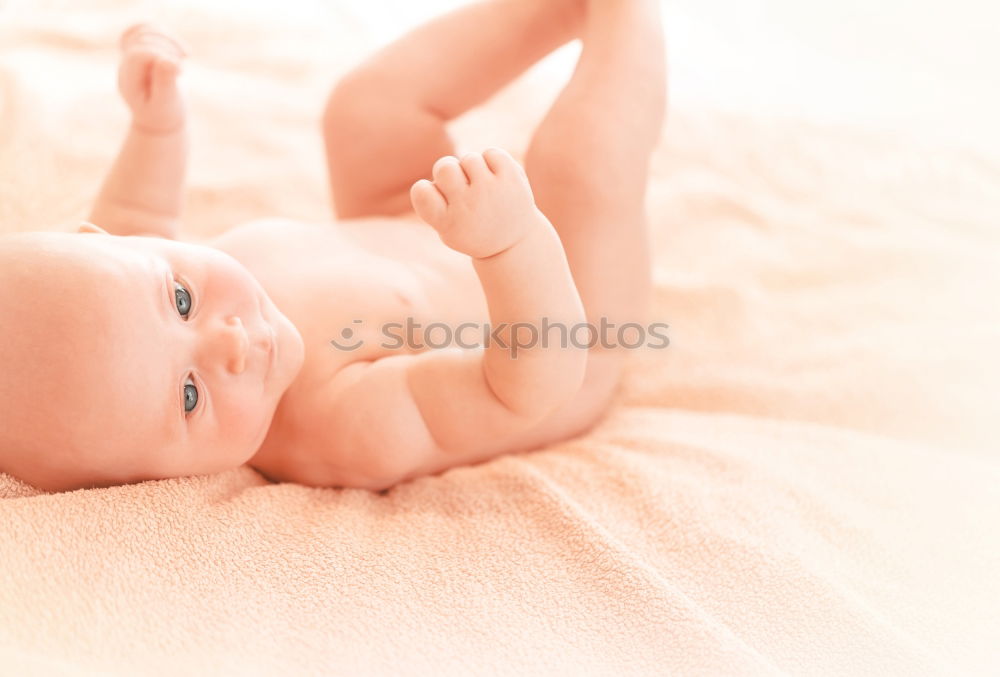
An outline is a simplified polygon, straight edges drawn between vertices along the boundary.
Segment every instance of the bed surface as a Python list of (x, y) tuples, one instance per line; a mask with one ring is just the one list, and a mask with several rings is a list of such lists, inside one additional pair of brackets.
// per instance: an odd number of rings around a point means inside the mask
[[(400, 485), (385, 494), (270, 484), (248, 466), (218, 475), (47, 495), (0, 474), (0, 660), (7, 674), (537, 674), (986, 674), (997, 667), (1000, 642), (1000, 465), (995, 437), (1000, 335), (1000, 156), (973, 144), (944, 144), (907, 132), (714, 108), (684, 101), (674, 107), (655, 161), (649, 197), (655, 249), (654, 317), (670, 324), (670, 348), (635, 352), (619, 402), (603, 423), (586, 437)], [(56, 2), (0, 4), (0, 231), (71, 227), (87, 210), (125, 130), (126, 112), (115, 91), (115, 38), (132, 20), (158, 18), (179, 33), (193, 49), (186, 74), (192, 105), (192, 148), (186, 235), (205, 237), (248, 219), (274, 215), (321, 221), (329, 217), (318, 115), (329, 84), (380, 40), (365, 10), (344, 3), (296, 4), (280, 15), (184, 2), (154, 12), (140, 3), (110, 0), (71, 10)], [(503, 145), (517, 154), (566, 72), (542, 67), (455, 127), (462, 146)]]

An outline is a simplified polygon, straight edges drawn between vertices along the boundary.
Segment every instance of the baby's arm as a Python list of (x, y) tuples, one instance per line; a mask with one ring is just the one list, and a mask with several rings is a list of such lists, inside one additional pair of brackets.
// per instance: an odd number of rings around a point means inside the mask
[(587, 321), (557, 232), (535, 206), (525, 173), (506, 152), (492, 150), (462, 159), (445, 158), (434, 166), (434, 184), (423, 180), (413, 187), (413, 202), (418, 214), (436, 228), (446, 245), (471, 256), (486, 295), (492, 327), (508, 324), (508, 330), (497, 332), (507, 347), (495, 342), (484, 348), (436, 350), (350, 364), (334, 377), (318, 400), (330, 441), (328, 459), (312, 459), (286, 478), (308, 484), (360, 486), (342, 472), (353, 464), (366, 464), (354, 477), (365, 476), (364, 488), (379, 489), (427, 471), (474, 460), (481, 461), (512, 450), (512, 441), (576, 395), (583, 381), (588, 357), (587, 348), (560, 344), (560, 331), (553, 331), (545, 345), (525, 331), (517, 334), (509, 327), (515, 323), (531, 324), (540, 334), (544, 321), (570, 329)]
[(116, 235), (153, 235), (174, 238), (178, 232), (188, 151), (185, 102), (176, 80), (185, 51), (177, 42), (152, 26), (140, 23), (124, 31), (120, 41), (122, 56), (118, 77), (119, 89), (131, 111), (132, 120), (127, 136), (118, 156), (103, 185), (89, 217), (90, 221)]

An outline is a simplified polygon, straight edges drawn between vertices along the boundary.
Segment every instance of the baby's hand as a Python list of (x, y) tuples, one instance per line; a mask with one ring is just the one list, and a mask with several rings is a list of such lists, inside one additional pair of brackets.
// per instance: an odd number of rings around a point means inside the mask
[(119, 91), (132, 112), (134, 125), (145, 131), (158, 134), (170, 133), (183, 127), (186, 120), (186, 107), (183, 95), (177, 84), (177, 79), (186, 51), (181, 43), (154, 25), (140, 23), (132, 26), (122, 33), (119, 43), (122, 53), (118, 76)]
[(432, 168), (433, 182), (421, 179), (411, 187), (411, 200), (417, 215), (436, 229), (443, 242), (450, 248), (475, 258), (488, 258), (512, 246), (541, 223), (551, 228), (535, 205), (530, 185), (524, 170), (506, 151), (493, 148), (480, 153), (469, 153), (460, 160), (450, 155), (439, 159)]

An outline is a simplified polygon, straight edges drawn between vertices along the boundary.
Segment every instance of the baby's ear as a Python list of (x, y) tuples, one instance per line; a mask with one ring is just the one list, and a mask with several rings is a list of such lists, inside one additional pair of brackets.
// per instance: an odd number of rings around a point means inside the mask
[(77, 233), (94, 233), (109, 234), (108, 232), (96, 225), (92, 223), (84, 221), (79, 225)]

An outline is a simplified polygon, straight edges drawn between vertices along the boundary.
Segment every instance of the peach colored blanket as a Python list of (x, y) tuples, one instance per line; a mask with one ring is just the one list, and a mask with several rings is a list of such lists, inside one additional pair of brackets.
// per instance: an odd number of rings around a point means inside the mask
[[(655, 317), (670, 324), (671, 348), (636, 354), (620, 403), (599, 428), (584, 438), (399, 486), (384, 495), (271, 484), (246, 466), (225, 474), (47, 496), (0, 474), (0, 672), (7, 674), (550, 674), (971, 674), (996, 668), (1000, 633), (1000, 469), (995, 438), (1000, 327), (999, 158), (850, 129), (677, 110), (668, 125), (650, 192), (656, 251)], [(329, 218), (318, 116), (327, 86), (375, 42), (340, 4), (282, 3), (283, 10), (204, 9), (189, 1), (154, 14), (189, 42), (188, 80), (194, 120), (187, 234), (197, 238), (260, 215)], [(115, 92), (115, 37), (132, 20), (151, 17), (139, 3), (107, 1), (88, 11), (48, 2), (0, 4), (0, 230), (67, 228), (83, 217), (123, 133), (126, 113)], [(466, 145), (501, 144), (518, 151), (559, 83), (535, 73), (459, 124), (456, 135)]]

